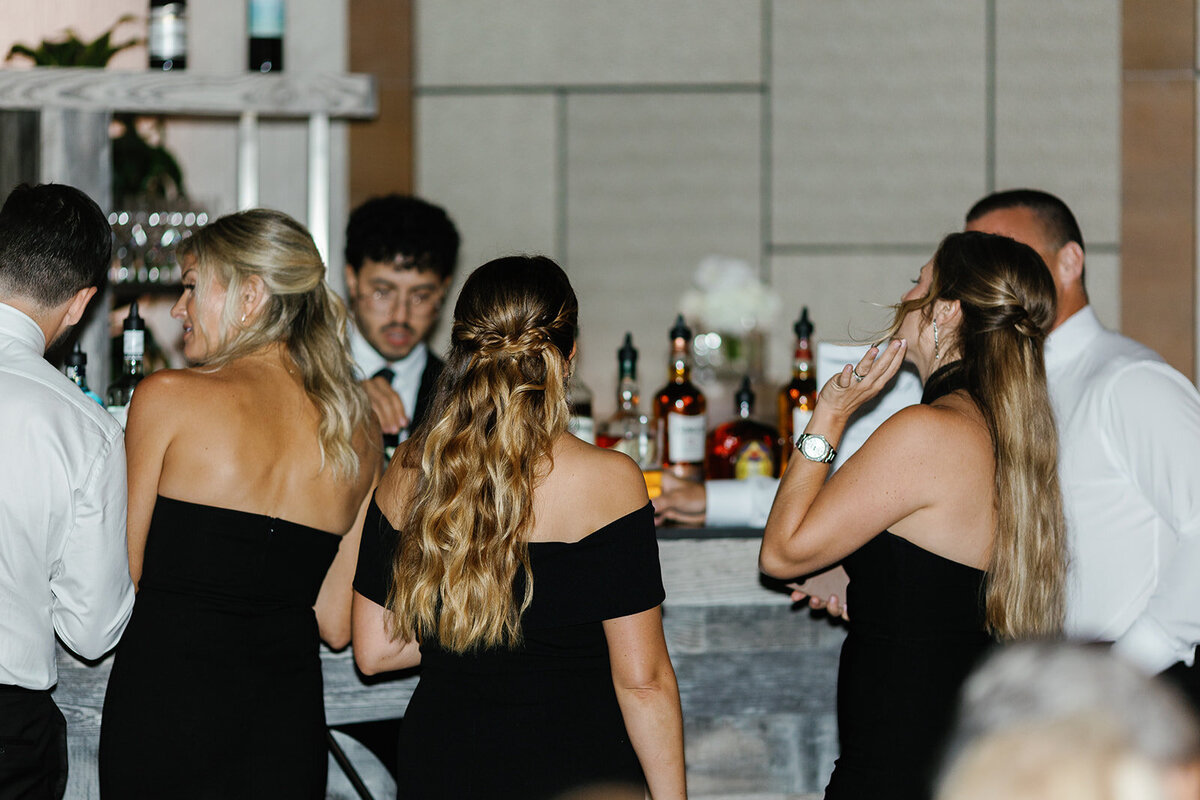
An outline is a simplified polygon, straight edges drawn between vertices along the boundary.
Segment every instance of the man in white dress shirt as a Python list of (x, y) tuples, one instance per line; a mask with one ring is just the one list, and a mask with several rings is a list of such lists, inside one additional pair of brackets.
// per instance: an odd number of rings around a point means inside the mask
[(134, 597), (126, 551), (126, 468), (121, 425), (43, 358), (44, 351), (77, 323), (108, 270), (112, 233), (99, 207), (83, 193), (63, 184), (14, 188), (0, 212), (0, 744), (0, 798), (61, 798), (66, 782), (66, 725), (49, 692), (56, 682), (55, 634), (78, 655), (95, 660), (115, 645), (129, 619)]
[(1048, 264), (1058, 292), (1058, 316), (1045, 348), (1047, 380), (1060, 437), (1060, 473), (1072, 560), (1068, 592), (1067, 632), (1073, 636), (1114, 642), (1115, 650), (1150, 673), (1166, 672), (1187, 692), (1195, 705), (1200, 698), (1193, 658), (1200, 636), (1200, 396), (1193, 385), (1152, 350), (1104, 328), (1090, 307), (1084, 281), (1084, 244), (1077, 223), (1065, 203), (1040, 190), (1011, 190), (984, 197), (968, 212), (966, 229), (1007, 235), (1034, 247)]
[(457, 261), (460, 239), (457, 230), (443, 209), (417, 198), (393, 194), (368, 200), (351, 213), (346, 232), (345, 275), (354, 323), (350, 332), (351, 351), (389, 446), (401, 441), (422, 420), (443, 362), (430, 352), (425, 340), (437, 321)]

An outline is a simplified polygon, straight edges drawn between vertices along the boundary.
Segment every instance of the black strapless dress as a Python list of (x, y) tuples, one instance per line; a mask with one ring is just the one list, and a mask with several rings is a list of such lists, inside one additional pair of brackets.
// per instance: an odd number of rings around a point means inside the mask
[[(400, 796), (408, 800), (537, 799), (555, 797), (572, 788), (601, 784), (644, 790), (644, 776), (629, 739), (615, 693), (602, 621), (653, 609), (664, 600), (652, 506), (648, 505), (609, 524), (576, 543), (543, 542), (529, 544), (535, 595), (522, 619), (523, 643), (515, 649), (489, 649), (465, 655), (443, 650), (435, 640), (422, 642), (421, 678), (404, 715), (399, 751)], [(386, 602), (397, 535), (373, 502), (365, 523), (355, 589), (381, 606)], [(513, 586), (517, 597), (524, 597), (523, 575)]]
[[(829, 800), (919, 800), (930, 797), (931, 783), (956, 709), (958, 694), (967, 676), (994, 640), (986, 632), (984, 597), (986, 573), (935, 554), (885, 531), (843, 561), (851, 580), (847, 595), (851, 616), (840, 660), (837, 694), (840, 753), (825, 796)], [(960, 375), (943, 367), (927, 381), (925, 403), (962, 386)]]
[(159, 496), (157, 500), (146, 545), (143, 574), (131, 619), (117, 649), (104, 703), (99, 758), (101, 791), (105, 800), (132, 798), (324, 798), (327, 759), (318, 630), (312, 606), (341, 540), (337, 535), (262, 515), (190, 503)]

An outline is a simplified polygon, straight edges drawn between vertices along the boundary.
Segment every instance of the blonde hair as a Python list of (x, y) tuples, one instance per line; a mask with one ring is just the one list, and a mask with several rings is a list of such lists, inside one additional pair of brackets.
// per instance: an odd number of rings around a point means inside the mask
[(895, 331), (908, 313), (918, 311), (928, 324), (936, 300), (960, 301), (961, 321), (953, 342), (942, 336), (941, 351), (955, 353), (961, 358), (947, 369), (961, 369), (969, 393), (987, 421), (995, 459), (994, 500), (997, 524), (989, 555), (985, 603), (988, 629), (1000, 639), (1057, 635), (1061, 631), (1065, 614), (1066, 536), (1057, 466), (1057, 435), (1047, 389), (1043, 357), (1043, 342), (1055, 318), (1056, 290), (1047, 267), (1034, 249), (1005, 237), (971, 232), (951, 234), (942, 242), (933, 258), (931, 290), (923, 297), (901, 303), (896, 308)]
[[(534, 595), (526, 534), (534, 522), (533, 503), (535, 485), (552, 467), (551, 449), (556, 438), (566, 431), (569, 417), (566, 386), (577, 321), (577, 300), (565, 273), (552, 260), (537, 255), (495, 259), (476, 270), (465, 282), (455, 308), (450, 350), (429, 415), (405, 452), (406, 466), (420, 466), (405, 536), (396, 555), (389, 608), (393, 609), (394, 631), (435, 637), (441, 646), (454, 652), (520, 643), (520, 618)], [(525, 588), (519, 603), (513, 595), (519, 569)]]
[[(179, 244), (178, 258), (195, 257), (199, 278), (195, 291), (199, 303), (215, 283), (226, 289), (217, 346), (201, 366), (216, 369), (273, 343), (284, 343), (303, 380), (304, 388), (319, 413), (318, 437), (322, 469), (328, 463), (338, 478), (352, 479), (358, 475), (359, 456), (352, 442), (369, 420), (370, 408), (366, 395), (357, 382), (349, 355), (346, 331), (347, 317), (344, 305), (324, 280), (325, 266), (308, 231), (288, 215), (278, 211), (255, 209), (223, 216)], [(250, 320), (240, 312), (241, 289), (253, 276), (261, 279), (269, 296), (261, 312)]]

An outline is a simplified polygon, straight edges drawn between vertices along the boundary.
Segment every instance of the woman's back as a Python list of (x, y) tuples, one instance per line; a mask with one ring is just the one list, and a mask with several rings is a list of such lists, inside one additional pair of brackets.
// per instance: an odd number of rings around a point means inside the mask
[(349, 480), (335, 475), (329, 464), (323, 465), (318, 438), (319, 415), (289, 360), (276, 354), (257, 354), (234, 361), (215, 371), (200, 369), (154, 374), (137, 391), (155, 391), (156, 407), (166, 413), (160, 418), (170, 437), (163, 460), (158, 493), (181, 500), (273, 516), (341, 535), (350, 529), (374, 474), (372, 463), (378, 456), (365, 426), (353, 440), (361, 462), (358, 474)]

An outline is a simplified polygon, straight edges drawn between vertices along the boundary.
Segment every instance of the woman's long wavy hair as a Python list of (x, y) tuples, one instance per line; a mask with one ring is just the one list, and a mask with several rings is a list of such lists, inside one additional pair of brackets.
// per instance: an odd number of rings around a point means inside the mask
[(960, 301), (961, 321), (953, 342), (942, 336), (940, 352), (961, 357), (955, 368), (962, 370), (968, 391), (982, 412), (990, 432), (995, 461), (995, 507), (997, 522), (987, 567), (986, 610), (988, 629), (1002, 639), (1057, 635), (1062, 630), (1067, 559), (1066, 536), (1057, 466), (1057, 435), (1047, 389), (1043, 355), (1044, 340), (1055, 320), (1056, 296), (1052, 276), (1035, 250), (1006, 237), (974, 232), (948, 235), (933, 257), (931, 290), (923, 297), (900, 303), (896, 308), (895, 331), (908, 313), (918, 311), (929, 325), (936, 300)]
[[(371, 412), (368, 399), (355, 378), (347, 341), (347, 316), (344, 304), (325, 282), (325, 265), (308, 231), (288, 215), (278, 211), (255, 209), (223, 216), (180, 243), (177, 254), (180, 259), (195, 258), (199, 277), (195, 291), (199, 304), (214, 285), (224, 286), (226, 293), (216, 348), (200, 366), (215, 369), (272, 344), (284, 343), (303, 380), (304, 389), (319, 412), (318, 435), (322, 467), (329, 463), (336, 477), (349, 480), (358, 475), (359, 459), (353, 440), (364, 428)], [(260, 313), (246, 320), (241, 313), (242, 287), (253, 277), (261, 279), (269, 296)]]
[[(456, 653), (482, 647), (517, 645), (521, 639), (520, 618), (532, 599), (533, 579), (529, 566), (527, 534), (533, 523), (534, 488), (552, 465), (552, 443), (566, 431), (569, 417), (566, 388), (579, 308), (566, 274), (550, 259), (539, 256), (516, 256), (497, 259), (478, 268), (464, 283), (455, 308), (450, 349), (429, 415), (405, 451), (406, 467), (420, 466), (404, 538), (395, 558), (392, 595), (389, 600), (396, 632), (410, 632), (422, 638), (433, 634), (441, 646)], [(520, 569), (524, 577), (524, 595), (518, 602), (513, 588)]]

